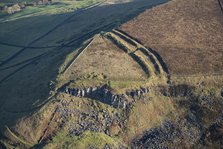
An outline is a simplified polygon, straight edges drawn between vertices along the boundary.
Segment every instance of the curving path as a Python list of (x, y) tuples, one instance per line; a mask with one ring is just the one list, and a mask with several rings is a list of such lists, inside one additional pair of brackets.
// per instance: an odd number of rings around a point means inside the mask
[(110, 32), (106, 34), (107, 38), (109, 39), (116, 45), (125, 52), (129, 54), (141, 67), (148, 77), (157, 76), (159, 75), (160, 76), (167, 79), (168, 81), (168, 70), (166, 66), (166, 65), (158, 54), (153, 52), (151, 49), (146, 48), (143, 44), (136, 40), (132, 38), (122, 31), (115, 29)]

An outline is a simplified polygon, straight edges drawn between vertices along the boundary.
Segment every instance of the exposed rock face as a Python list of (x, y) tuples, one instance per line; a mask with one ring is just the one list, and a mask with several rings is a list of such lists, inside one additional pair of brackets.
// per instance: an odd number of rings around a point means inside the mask
[[(192, 146), (196, 143), (201, 139), (203, 133), (202, 128), (199, 124), (199, 122), (194, 114), (189, 112), (187, 116), (184, 119), (174, 123), (170, 121), (165, 121), (161, 126), (157, 128), (153, 128), (147, 131), (143, 136), (143, 137), (137, 140), (133, 141), (132, 145), (132, 148), (146, 148), (155, 149), (168, 148), (169, 145), (172, 144), (174, 149), (175, 148), (180, 148), (187, 145)], [(180, 142), (183, 144), (178, 144), (175, 142)], [(182, 141), (187, 139), (187, 142)]]
[(166, 148), (161, 144), (164, 142), (178, 137), (179, 135), (180, 137), (180, 132), (172, 122), (168, 121), (166, 122), (165, 122), (159, 127), (161, 128), (155, 128), (151, 129), (145, 133), (143, 137), (137, 140), (133, 141), (132, 145), (130, 146), (133, 148), (149, 148), (153, 149), (158, 148)]
[(193, 91), (195, 88), (195, 87), (184, 84), (179, 84), (181, 85), (174, 85), (166, 87), (162, 86), (158, 88), (160, 88), (160, 92), (165, 96), (174, 97), (183, 97), (187, 96), (190, 97), (192, 95)]
[[(70, 107), (75, 107), (76, 103), (75, 100), (68, 101), (66, 100), (62, 100), (61, 98), (60, 103), (62, 104), (58, 107), (58, 111), (62, 117), (58, 118), (62, 120), (61, 127), (65, 124), (65, 122), (67, 127), (69, 131), (69, 135), (75, 135), (79, 136), (80, 135), (85, 131), (103, 132), (104, 133), (108, 135), (110, 135), (110, 128), (115, 124), (121, 129), (122, 129), (126, 126), (128, 110), (123, 109), (123, 113), (119, 113), (117, 109), (111, 113), (108, 110), (104, 109), (92, 108), (96, 105), (87, 105), (91, 107), (90, 109), (84, 110), (76, 108), (72, 108)], [(66, 123), (69, 120), (73, 117), (75, 117), (78, 116), (78, 121), (71, 121), (68, 123)]]
[[(210, 143), (210, 139), (217, 147), (216, 148), (222, 147), (223, 143), (223, 123), (222, 106), (223, 104), (222, 99), (211, 94), (209, 95), (205, 95), (195, 96), (193, 93), (193, 87), (187, 86), (186, 85), (184, 89), (181, 84), (180, 87), (176, 88), (178, 86), (162, 87), (157, 88), (163, 92), (160, 93), (170, 96), (177, 97), (181, 97), (179, 103), (180, 108), (186, 107), (188, 109), (183, 116), (178, 117), (173, 121), (165, 121), (161, 126), (154, 128), (150, 129), (146, 132), (144, 134), (141, 138), (137, 138), (131, 143), (132, 148), (149, 148), (153, 149), (162, 148), (204, 148)], [(216, 122), (207, 127), (203, 120), (212, 122), (218, 114), (221, 115)], [(213, 146), (210, 146), (206, 148), (213, 148)]]
[(107, 85), (103, 85), (103, 86), (96, 87), (80, 88), (67, 88), (63, 91), (66, 93), (76, 97), (85, 97), (94, 99), (110, 105), (116, 108), (121, 108), (125, 109), (133, 100), (133, 102), (138, 99), (143, 99), (143, 96), (148, 93), (150, 89), (148, 88), (141, 88), (137, 90), (128, 91), (124, 94), (113, 94), (112, 92)]
[[(109, 86), (106, 85), (94, 87), (78, 88), (70, 88), (69, 83), (65, 85), (61, 91), (67, 94), (77, 97), (84, 97), (93, 99), (110, 105), (115, 108), (121, 108), (124, 113), (125, 113), (123, 117), (119, 112), (111, 113), (105, 110), (98, 111), (94, 110), (85, 113), (76, 111), (80, 114), (80, 123), (77, 125), (74, 124), (70, 125), (69, 130), (71, 135), (79, 135), (87, 130), (106, 133), (108, 135), (113, 135), (110, 130), (115, 124), (121, 131), (125, 128), (128, 118), (129, 107), (140, 99), (145, 99), (145, 95), (151, 92), (152, 93), (164, 95), (170, 97), (178, 97), (175, 99), (179, 99), (179, 107), (187, 107), (188, 111), (181, 115), (179, 115), (173, 120), (167, 120), (163, 122), (160, 126), (150, 129), (142, 135), (143, 136), (132, 141), (131, 146), (133, 148), (149, 148), (153, 149), (174, 147), (173, 148), (197, 147), (197, 144), (203, 146), (204, 146), (204, 141), (209, 137), (213, 138), (213, 143), (214, 141), (222, 145), (223, 127), (222, 123), (222, 119), (212, 125), (207, 127), (203, 124), (203, 120), (202, 113), (208, 113), (212, 111), (219, 111), (214, 107), (221, 107), (222, 103), (221, 97), (216, 98), (215, 94), (195, 96), (194, 92), (196, 87), (183, 84), (167, 86), (160, 86), (152, 88), (142, 88), (134, 90), (128, 91), (122, 94), (114, 94)], [(72, 113), (69, 108), (63, 107), (63, 113)], [(115, 109), (116, 111), (121, 110), (119, 109)], [(77, 109), (71, 109), (75, 111)]]

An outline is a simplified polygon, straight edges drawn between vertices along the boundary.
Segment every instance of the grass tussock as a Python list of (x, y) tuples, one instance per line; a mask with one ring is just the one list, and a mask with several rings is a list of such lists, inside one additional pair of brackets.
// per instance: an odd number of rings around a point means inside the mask
[(107, 135), (103, 133), (87, 131), (85, 133), (80, 136), (68, 136), (64, 133), (60, 133), (55, 137), (53, 139), (52, 143), (51, 143), (46, 146), (45, 145), (45, 149), (50, 148), (54, 149), (59, 148), (74, 148), (83, 149), (92, 147), (95, 148), (103, 148), (106, 144), (112, 147), (113, 148), (119, 148), (119, 144), (120, 142), (115, 139), (110, 137)]

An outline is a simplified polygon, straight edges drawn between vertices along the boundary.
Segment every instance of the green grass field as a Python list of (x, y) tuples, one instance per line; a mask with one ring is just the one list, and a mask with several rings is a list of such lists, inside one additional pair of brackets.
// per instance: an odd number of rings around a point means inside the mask
[(0, 18), (0, 22), (10, 21), (23, 18), (30, 17), (38, 16), (43, 15), (49, 15), (62, 14), (75, 11), (75, 10), (92, 5), (98, 2), (100, 2), (103, 0), (93, 0), (75, 1), (71, 1), (63, 0), (49, 5), (45, 5), (29, 6), (25, 8), (25, 9), (20, 12), (18, 12), (14, 14), (8, 15), (1, 19)]

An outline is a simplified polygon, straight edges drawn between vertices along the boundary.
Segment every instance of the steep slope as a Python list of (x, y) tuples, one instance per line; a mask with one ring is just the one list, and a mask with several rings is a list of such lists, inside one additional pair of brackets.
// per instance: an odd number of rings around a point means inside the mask
[[(108, 148), (221, 148), (223, 135), (222, 131), (223, 81), (221, 66), (222, 61), (218, 57), (208, 59), (208, 49), (216, 53), (220, 58), (222, 54), (221, 44), (222, 35), (220, 15), (221, 10), (218, 1), (210, 0), (203, 2), (199, 0), (174, 0), (143, 13), (138, 17), (123, 25), (118, 29), (111, 29), (112, 27), (103, 20), (98, 20), (105, 24), (106, 31), (100, 32), (102, 28), (96, 27), (94, 31), (86, 32), (87, 36), (81, 40), (82, 44), (68, 54), (61, 52), (62, 49), (56, 50), (37, 62), (34, 73), (41, 74), (49, 72), (58, 72), (53, 76), (47, 76), (56, 80), (50, 83), (50, 98), (38, 106), (32, 100), (26, 105), (22, 105), (17, 107), (19, 111), (13, 111), (14, 102), (18, 103), (22, 98), (18, 101), (6, 101), (1, 109), (0, 122), (6, 126), (1, 136), (0, 144), (9, 148), (17, 147), (26, 148)], [(197, 51), (209, 63), (214, 67), (207, 67), (206, 63), (198, 65), (199, 57)], [(38, 69), (38, 63), (43, 64), (49, 64), (42, 69)], [(32, 105), (31, 110), (23, 111), (23, 106), (27, 109), (27, 105)], [(213, 19), (215, 28), (205, 19)], [(214, 41), (208, 39), (203, 35), (210, 35)], [(199, 29), (205, 29), (204, 34), (199, 32)], [(176, 48), (175, 53), (170, 50), (174, 47)], [(75, 37), (82, 34), (80, 30)], [(27, 73), (33, 68), (25, 69)], [(203, 12), (204, 7), (209, 13)], [(41, 90), (41, 80), (38, 86)], [(58, 34), (54, 32), (51, 37)], [(72, 37), (66, 38), (73, 41)], [(37, 79), (42, 79), (37, 74)], [(188, 60), (183, 56), (189, 56)], [(200, 49), (195, 52), (194, 48)], [(212, 33), (216, 33), (216, 38)], [(16, 122), (10, 120), (14, 118)], [(37, 72), (44, 71), (44, 73)]]
[[(73, 12), (60, 15), (45, 15), (20, 19), (3, 23), (0, 24), (0, 37), (1, 41), (0, 68), (0, 131), (1, 145), (3, 144), (9, 148), (18, 147), (24, 148), (25, 147), (35, 146), (37, 144), (43, 144), (57, 134), (67, 119), (67, 109), (76, 109), (77, 104), (81, 105), (81, 102), (85, 107), (79, 116), (83, 116), (87, 112), (91, 113), (91, 111), (86, 111), (92, 103), (102, 103), (97, 106), (101, 115), (104, 113), (101, 109), (107, 110), (107, 107), (102, 108), (106, 103), (94, 100), (89, 100), (85, 106), (85, 100), (82, 98), (69, 107), (64, 107), (63, 96), (68, 97), (64, 99), (69, 101), (69, 94), (63, 92), (61, 86), (76, 78), (65, 76), (65, 81), (60, 82), (58, 74), (62, 74), (68, 63), (75, 57), (77, 52), (79, 52), (78, 48), (85, 45), (94, 34), (109, 30), (130, 19), (144, 10), (158, 4), (166, 2), (162, 0), (158, 1), (151, 1), (143, 0), (124, 4), (104, 5), (96, 5)], [(127, 63), (121, 59), (116, 59), (124, 65), (123, 69), (116, 69), (118, 74), (120, 71), (132, 77), (133, 81), (129, 80), (123, 81), (120, 86), (119, 80), (111, 82), (111, 85), (118, 90), (113, 93), (117, 99), (120, 94), (120, 89), (130, 85), (130, 89), (140, 89), (140, 85), (144, 83), (145, 75), (138, 64), (127, 55), (120, 50), (122, 56), (131, 63), (129, 72), (135, 72), (132, 74), (125, 73)], [(95, 78), (103, 78), (106, 76), (99, 74), (89, 75)], [(104, 78), (102, 85), (110, 83)], [(144, 89), (143, 93), (148, 92)], [(116, 45), (111, 46), (116, 47)]]

